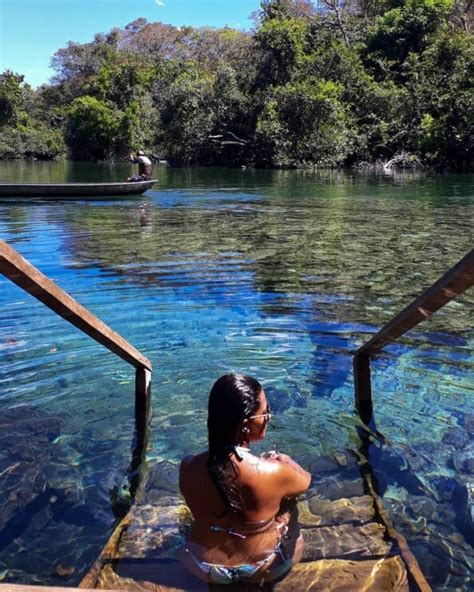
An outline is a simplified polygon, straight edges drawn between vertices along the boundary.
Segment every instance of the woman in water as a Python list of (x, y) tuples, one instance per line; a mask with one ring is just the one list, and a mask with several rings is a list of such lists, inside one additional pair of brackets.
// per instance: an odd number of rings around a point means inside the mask
[(287, 455), (270, 451), (259, 457), (251, 453), (250, 444), (264, 439), (271, 412), (263, 389), (255, 378), (238, 374), (230, 374), (221, 377), (213, 386), (209, 397), (208, 412), (209, 450), (183, 459), (180, 468), (180, 489), (194, 517), (194, 521), (180, 554), (181, 560), (188, 570), (208, 583), (223, 584), (238, 582), (267, 582), (280, 577), (302, 558), (302, 537), (291, 526), (288, 514), (283, 513), (282, 502), (306, 491), (310, 484), (311, 476)]

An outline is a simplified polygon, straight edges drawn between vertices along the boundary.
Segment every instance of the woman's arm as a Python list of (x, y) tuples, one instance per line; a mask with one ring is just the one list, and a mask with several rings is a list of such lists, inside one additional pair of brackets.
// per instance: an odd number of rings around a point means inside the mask
[(282, 497), (293, 497), (304, 492), (309, 488), (311, 480), (311, 474), (304, 469), (289, 456), (285, 454), (272, 451), (264, 455), (264, 458), (274, 464), (275, 470), (275, 476), (278, 488)]

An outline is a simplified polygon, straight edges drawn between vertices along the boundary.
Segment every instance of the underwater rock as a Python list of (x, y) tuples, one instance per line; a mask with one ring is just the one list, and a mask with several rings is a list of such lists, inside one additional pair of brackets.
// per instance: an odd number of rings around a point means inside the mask
[(436, 478), (431, 482), (434, 487), (439, 501), (451, 501), (455, 498), (459, 498), (462, 492), (463, 487), (461, 483), (456, 479), (451, 477), (446, 477), (443, 476)]
[(45, 470), (48, 489), (52, 490), (54, 494), (69, 504), (76, 504), (83, 503), (85, 493), (83, 484), (76, 471), (68, 465), (58, 464), (50, 464)]
[(471, 590), (469, 577), (466, 573), (466, 568), (465, 559), (461, 554), (458, 558), (450, 556), (450, 548), (442, 549), (438, 543), (432, 539), (424, 538), (423, 540), (410, 541), (410, 548), (418, 561), (421, 569), (424, 574), (429, 574), (429, 579), (433, 590), (445, 592), (451, 591), (456, 592)]
[(373, 519), (375, 512), (372, 496), (363, 496), (346, 499), (339, 499), (331, 502), (317, 494), (308, 499), (307, 503), (309, 509), (313, 515), (319, 517), (319, 525), (323, 526), (338, 525), (346, 523), (356, 524), (363, 524)]
[(76, 570), (74, 566), (63, 566), (62, 564), (58, 564), (55, 569), (55, 572), (58, 576), (63, 577), (68, 577), (74, 574)]
[(465, 414), (464, 417), (463, 424), (464, 428), (468, 433), (473, 434), (474, 434), (474, 414)]
[(7, 452), (9, 459), (16, 460), (33, 462), (39, 465), (44, 465), (50, 461), (51, 451), (47, 441), (44, 439), (13, 441), (4, 438), (0, 438), (0, 445), (5, 452)]
[(269, 385), (265, 389), (265, 393), (270, 404), (272, 411), (278, 414), (281, 414), (289, 409), (292, 405), (292, 400), (290, 395), (288, 391), (286, 390), (277, 389)]
[(453, 505), (457, 512), (459, 517), (459, 525), (458, 525), (470, 544), (474, 544), (474, 482), (466, 482), (466, 483), (456, 480), (457, 486), (454, 491), (453, 496)]
[(364, 483), (362, 479), (349, 480), (338, 478), (331, 478), (324, 481), (314, 484), (309, 493), (310, 494), (318, 494), (322, 497), (332, 501), (342, 498), (348, 498), (357, 497), (365, 495)]
[(450, 462), (450, 466), (451, 466), (458, 471), (464, 473), (470, 474), (474, 474), (474, 455), (469, 456), (465, 454), (461, 453), (456, 453), (452, 458)]
[(49, 416), (37, 408), (29, 406), (22, 406), (11, 409), (4, 410), (0, 419), (0, 432), (2, 435), (2, 439), (9, 435), (17, 442), (22, 439), (26, 439), (32, 441), (36, 439), (45, 439), (52, 442), (60, 433), (61, 419), (54, 416)]
[(425, 493), (425, 488), (422, 482), (417, 476), (403, 450), (400, 450), (393, 447), (383, 446), (381, 449), (371, 448), (370, 459), (369, 461), (373, 470), (373, 474), (377, 481), (378, 485), (378, 489), (382, 494), (388, 488), (389, 484), (395, 484), (406, 489), (410, 493), (416, 495), (421, 495)]
[(407, 459), (413, 471), (417, 474), (435, 469), (437, 465), (436, 459), (439, 459), (440, 451), (439, 442), (418, 442), (416, 445), (412, 446), (408, 444), (404, 446), (398, 446), (397, 449), (400, 455)]
[(38, 465), (34, 462), (17, 462), (9, 465), (4, 461), (0, 463), (0, 490), (2, 493), (2, 503), (0, 506), (0, 532), (15, 515), (18, 511), (22, 511), (26, 506), (33, 502), (45, 491), (46, 485), (46, 481), (41, 471), (41, 465)]
[(308, 528), (314, 526), (319, 526), (321, 522), (321, 516), (318, 516), (311, 512), (309, 508), (307, 500), (302, 500), (297, 503), (298, 513), (298, 523), (301, 528)]
[(449, 526), (453, 525), (456, 515), (452, 509), (450, 504), (438, 504), (433, 500), (427, 497), (422, 498), (418, 497), (413, 497), (406, 501), (409, 512), (417, 522), (420, 518), (424, 518), (428, 521)]
[(64, 377), (60, 377), (55, 380), (57, 386), (63, 389), (69, 386), (69, 384), (68, 380)]
[(347, 467), (348, 465), (348, 459), (346, 455), (343, 453), (337, 452), (333, 455), (338, 465), (342, 467)]
[(329, 455), (322, 455), (312, 462), (309, 469), (313, 477), (317, 479), (320, 475), (322, 473), (336, 472), (340, 470), (340, 467), (336, 460), (333, 456)]
[(145, 491), (145, 495), (146, 495), (154, 490), (163, 490), (172, 493), (179, 493), (179, 464), (168, 461), (162, 461), (153, 464), (149, 467), (146, 480)]
[[(464, 513), (461, 517), (462, 501), (456, 498), (451, 502), (439, 503), (428, 497), (410, 496), (402, 501), (394, 499), (384, 500), (384, 504), (392, 517), (397, 529), (406, 536), (409, 541), (410, 548), (418, 560), (423, 573), (429, 574), (430, 582), (434, 590), (442, 592), (468, 590), (474, 570), (474, 553), (468, 539), (468, 533), (464, 531), (466, 519)], [(462, 494), (462, 484), (459, 482), (457, 491)]]
[(448, 430), (444, 435), (442, 439), (442, 443), (452, 446), (458, 450), (464, 449), (469, 443), (471, 438), (469, 433), (465, 430), (457, 427), (453, 427)]
[[(34, 406), (24, 405), (4, 410), (0, 417), (0, 490), (2, 497), (0, 508), (0, 533), (3, 537), (2, 543), (8, 544), (9, 537), (14, 536), (16, 532), (24, 528), (30, 510), (34, 505), (36, 514), (46, 504), (49, 496), (45, 493), (48, 487), (47, 477), (50, 466), (53, 446), (52, 442), (60, 433), (61, 419), (55, 416), (49, 415)], [(6, 534), (1, 532), (6, 526), (12, 526)]]
[(339, 472), (343, 478), (347, 479), (349, 475), (355, 477), (360, 475), (360, 467), (358, 464), (358, 458), (356, 458), (354, 454), (350, 454), (345, 450), (334, 450), (332, 454), (319, 456), (315, 458), (305, 459), (307, 462), (303, 463), (303, 466), (308, 466), (311, 473), (314, 479), (318, 480), (326, 478), (326, 474)]
[[(115, 569), (110, 565), (105, 565), (101, 570), (96, 588), (104, 590), (124, 590), (130, 592), (184, 592), (188, 591), (199, 592), (207, 592), (211, 589), (221, 589), (225, 586), (210, 586), (183, 569), (180, 563), (175, 560), (162, 560), (158, 560), (145, 563), (130, 561), (124, 564), (119, 564)], [(258, 592), (262, 588), (250, 585), (244, 588), (239, 584), (233, 585), (225, 585), (226, 592)]]

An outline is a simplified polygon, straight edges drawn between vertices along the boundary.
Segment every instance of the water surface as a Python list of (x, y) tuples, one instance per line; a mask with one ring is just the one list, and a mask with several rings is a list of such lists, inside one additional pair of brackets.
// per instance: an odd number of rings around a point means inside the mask
[[(0, 236), (58, 284), (151, 359), (154, 364), (152, 437), (148, 460), (176, 467), (181, 457), (205, 447), (206, 398), (213, 381), (223, 373), (239, 370), (254, 375), (263, 383), (276, 414), (264, 448), (280, 448), (303, 461), (343, 449), (359, 450), (358, 420), (353, 408), (352, 352), (472, 248), (473, 176), (377, 175), (337, 171), (309, 172), (208, 169), (175, 170), (159, 167), (160, 184), (140, 198), (100, 201), (0, 202)], [(17, 422), (21, 416), (27, 445), (19, 446), (12, 434), (5, 436), (0, 453), (0, 487), (3, 493), (0, 540), (0, 578), (11, 582), (73, 585), (80, 581), (113, 528), (118, 501), (127, 497), (127, 474), (133, 430), (134, 371), (4, 278), (0, 283), (0, 410)], [(473, 528), (463, 496), (474, 483), (473, 467), (474, 441), (472, 293), (453, 302), (397, 344), (388, 347), (374, 364), (373, 386), (377, 426), (389, 442), (381, 448), (376, 442), (369, 453), (381, 494), (435, 589), (445, 589), (446, 569), (438, 570), (440, 561), (452, 571), (451, 582), (465, 588), (473, 574)], [(121, 180), (132, 172), (129, 165), (93, 165), (89, 163), (13, 163), (0, 163), (1, 180), (36, 181)], [(33, 478), (33, 493), (21, 503), (12, 492), (29, 487)], [(17, 478), (18, 467), (25, 467), (29, 482)], [(48, 423), (47, 441), (38, 435)]]

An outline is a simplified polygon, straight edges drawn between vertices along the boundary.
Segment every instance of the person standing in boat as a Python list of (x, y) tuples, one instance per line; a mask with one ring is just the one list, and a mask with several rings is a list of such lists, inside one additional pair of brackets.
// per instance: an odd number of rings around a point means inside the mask
[(250, 445), (263, 439), (272, 414), (263, 388), (255, 378), (239, 374), (228, 374), (217, 380), (210, 393), (208, 405), (208, 450), (196, 455), (184, 458), (181, 463), (179, 481), (180, 489), (194, 517), (194, 521), (187, 534), (185, 543), (179, 551), (179, 559), (189, 571), (201, 579), (211, 584), (254, 583), (270, 582), (284, 575), (302, 556), (303, 542), (294, 513), (292, 517), (285, 510), (288, 500), (304, 492), (310, 487), (311, 475), (285, 454), (273, 451), (257, 456), (251, 452)]
[(127, 178), (127, 182), (131, 182), (150, 181), (152, 178), (152, 162), (145, 154), (142, 150), (138, 150), (136, 158), (132, 153), (129, 157), (130, 161), (139, 165), (138, 175)]

